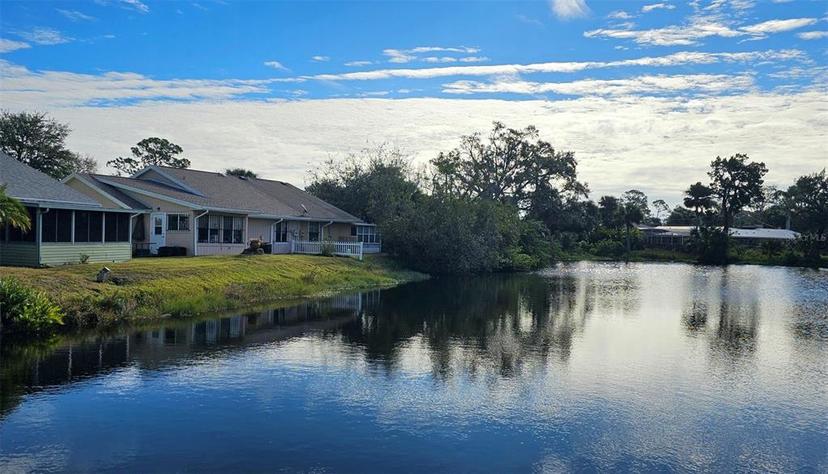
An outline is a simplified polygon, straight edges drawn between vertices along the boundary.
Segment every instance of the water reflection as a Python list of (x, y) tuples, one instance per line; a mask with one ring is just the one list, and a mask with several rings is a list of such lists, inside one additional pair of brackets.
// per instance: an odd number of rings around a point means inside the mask
[[(346, 295), (278, 308), (192, 322), (171, 321), (154, 327), (115, 334), (71, 337), (46, 347), (0, 346), (0, 438), (20, 440), (0, 444), (0, 470), (35, 446), (62, 437), (68, 451), (86, 453), (86, 444), (64, 440), (73, 427), (63, 407), (74, 406), (115, 439), (126, 435), (103, 412), (166, 409), (172, 419), (132, 425), (129, 436), (145, 440), (112, 465), (112, 470), (145, 470), (142, 462), (155, 438), (168, 432), (194, 441), (170, 449), (171, 470), (221, 470), (203, 445), (211, 443), (202, 418), (181, 410), (180, 402), (222, 419), (222, 429), (245, 442), (234, 469), (261, 470), (278, 454), (281, 464), (291, 470), (397, 470), (613, 469), (646, 470), (820, 469), (828, 466), (828, 435), (824, 415), (828, 410), (828, 321), (828, 277), (825, 273), (754, 267), (711, 268), (682, 265), (581, 264), (561, 266), (533, 275), (497, 275), (473, 278), (441, 278), (382, 291)], [(57, 457), (37, 467), (74, 470), (73, 460)], [(32, 422), (31, 411), (49, 406), (57, 412)], [(231, 420), (219, 414), (231, 406), (245, 414)]]

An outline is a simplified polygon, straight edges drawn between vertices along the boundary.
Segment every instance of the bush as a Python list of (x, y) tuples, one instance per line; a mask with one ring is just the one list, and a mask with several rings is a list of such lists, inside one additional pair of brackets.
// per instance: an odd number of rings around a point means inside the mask
[(625, 252), (625, 247), (623, 243), (615, 240), (602, 240), (592, 245), (591, 252), (598, 256), (618, 258), (622, 256)]
[(17, 280), (10, 278), (0, 279), (0, 317), (2, 321), (4, 331), (25, 334), (44, 334), (50, 332), (63, 323), (63, 314), (59, 307), (50, 301), (48, 297), (43, 293), (20, 284)]
[(320, 252), (322, 256), (330, 257), (334, 255), (335, 250), (335, 246), (333, 242), (329, 241), (322, 241), (320, 248)]

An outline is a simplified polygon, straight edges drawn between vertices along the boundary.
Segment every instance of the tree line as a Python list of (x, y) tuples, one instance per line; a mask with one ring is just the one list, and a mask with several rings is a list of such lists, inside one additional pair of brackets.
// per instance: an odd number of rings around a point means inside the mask
[(803, 234), (794, 250), (809, 263), (820, 262), (828, 219), (828, 181), (825, 170), (800, 177), (785, 192), (764, 184), (767, 167), (743, 154), (715, 158), (710, 165), (707, 183), (697, 182), (686, 188), (682, 203), (672, 208), (663, 200), (651, 201), (641, 190), (631, 189), (618, 196), (605, 195), (594, 201), (589, 199), (589, 187), (578, 179), (575, 153), (558, 150), (540, 138), (537, 128), (513, 129), (496, 122), (487, 137), (479, 133), (461, 137), (459, 146), (432, 159), (426, 167), (414, 168), (401, 151), (385, 146), (368, 149), (339, 161), (331, 159), (312, 173), (307, 191), (370, 222), (377, 223), (383, 235), (383, 248), (413, 268), (436, 273), (522, 270), (542, 267), (553, 259), (568, 256), (622, 258), (644, 246), (638, 226), (681, 225), (695, 227), (684, 251), (705, 263), (728, 263), (731, 249), (731, 226), (792, 227)]

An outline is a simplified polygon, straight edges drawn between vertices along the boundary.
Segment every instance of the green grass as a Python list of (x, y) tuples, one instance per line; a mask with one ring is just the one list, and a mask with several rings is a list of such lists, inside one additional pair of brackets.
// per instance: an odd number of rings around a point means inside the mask
[(118, 282), (96, 283), (95, 276), (103, 264), (75, 265), (41, 269), (0, 267), (0, 273), (5, 277), (13, 277), (24, 284), (44, 292), (65, 311), (68, 326), (89, 326), (115, 322), (156, 318), (164, 316), (193, 316), (206, 313), (260, 305), (271, 302), (324, 295), (343, 291), (392, 286), (402, 282), (426, 278), (422, 274), (404, 270), (388, 259), (368, 256), (363, 262), (347, 258), (293, 255), (260, 255), (256, 256), (226, 256), (135, 259), (125, 263), (107, 265)]

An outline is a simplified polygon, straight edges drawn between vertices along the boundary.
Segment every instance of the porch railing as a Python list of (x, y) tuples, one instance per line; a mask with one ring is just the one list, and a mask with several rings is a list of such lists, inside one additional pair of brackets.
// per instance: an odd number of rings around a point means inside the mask
[(363, 242), (357, 242), (328, 241), (322, 242), (316, 241), (314, 242), (308, 241), (291, 241), (291, 253), (306, 254), (314, 254), (316, 255), (323, 254), (327, 247), (333, 255), (352, 257), (358, 258), (359, 260), (363, 260)]

